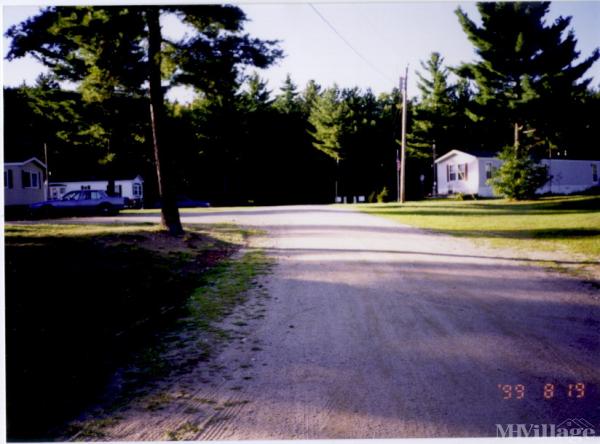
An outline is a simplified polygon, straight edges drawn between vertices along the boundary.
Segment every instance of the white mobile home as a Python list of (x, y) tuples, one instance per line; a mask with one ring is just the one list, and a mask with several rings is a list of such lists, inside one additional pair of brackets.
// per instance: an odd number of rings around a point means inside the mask
[(27, 205), (35, 202), (44, 201), (46, 198), (46, 188), (44, 184), (46, 165), (38, 159), (34, 157), (22, 162), (10, 162), (4, 163), (4, 200), (5, 206)]
[[(96, 189), (97, 190), (107, 190), (109, 180), (92, 180), (90, 181), (75, 181), (53, 182), (49, 184), (49, 199), (60, 199), (65, 194), (71, 191)], [(143, 206), (143, 178), (139, 175), (132, 179), (125, 179), (115, 180), (115, 191), (118, 196), (128, 198), (131, 202), (132, 206)]]
[[(441, 195), (446, 195), (458, 193), (477, 195), (487, 197), (495, 196), (491, 187), (486, 181), (491, 178), (494, 171), (502, 164), (501, 160), (486, 154), (472, 154), (457, 150), (453, 150), (436, 160), (437, 186), (437, 192)], [(537, 190), (538, 194), (552, 193), (557, 194), (566, 194), (580, 192), (600, 184), (599, 180), (600, 172), (600, 160), (541, 159), (541, 163), (547, 166), (551, 179), (541, 188)]]

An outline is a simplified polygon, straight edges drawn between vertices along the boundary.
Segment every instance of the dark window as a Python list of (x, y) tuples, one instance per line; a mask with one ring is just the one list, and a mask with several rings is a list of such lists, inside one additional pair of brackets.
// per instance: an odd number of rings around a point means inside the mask
[(78, 191), (71, 191), (63, 196), (63, 200), (78, 200), (79, 198), (80, 192)]
[(31, 177), (30, 173), (26, 171), (22, 171), (22, 188), (30, 188), (31, 186)]
[(459, 164), (458, 167), (458, 180), (461, 180), (466, 181), (468, 178), (468, 167), (466, 163), (464, 164)]
[(455, 166), (453, 165), (448, 165), (448, 181), (455, 181), (456, 179), (456, 175)]
[(7, 169), (9, 170), (4, 171), (4, 184), (5, 188), (12, 189), (13, 187), (13, 172), (11, 169)]
[(42, 183), (41, 182), (41, 176), (39, 172), (22, 171), (22, 188), (41, 188)]
[(592, 170), (592, 178), (593, 182), (597, 182), (598, 180), (598, 166), (595, 164), (591, 164)]
[(486, 179), (491, 179), (493, 174), (493, 170), (492, 163), (490, 162), (486, 162), (485, 167), (485, 171)]

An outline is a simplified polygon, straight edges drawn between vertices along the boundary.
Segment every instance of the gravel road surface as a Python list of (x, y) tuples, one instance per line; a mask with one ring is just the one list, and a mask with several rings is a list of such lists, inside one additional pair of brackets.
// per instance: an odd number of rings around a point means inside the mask
[[(231, 343), (216, 359), (216, 366), (224, 371), (207, 379), (193, 372), (167, 388), (173, 401), (163, 409), (154, 411), (133, 408), (125, 412), (118, 424), (108, 430), (110, 439), (127, 440), (164, 439), (168, 430), (186, 439), (284, 439), (496, 436), (498, 424), (559, 424), (568, 419), (583, 418), (600, 430), (600, 298), (597, 290), (587, 287), (573, 278), (544, 269), (503, 252), (478, 247), (466, 240), (430, 233), (344, 208), (306, 206), (298, 207), (271, 207), (203, 213), (183, 213), (184, 222), (227, 222), (263, 228), (268, 234), (256, 242), (277, 260), (275, 268), (263, 283), (269, 294), (264, 318), (248, 322), (245, 339)], [(120, 220), (156, 220), (152, 216), (123, 216)]]

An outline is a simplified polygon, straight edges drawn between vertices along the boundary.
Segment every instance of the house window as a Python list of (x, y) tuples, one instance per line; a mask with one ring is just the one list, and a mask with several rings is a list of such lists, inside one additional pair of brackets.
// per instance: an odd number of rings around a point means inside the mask
[(458, 180), (460, 180), (464, 181), (468, 180), (468, 164), (464, 163), (466, 164), (459, 164), (458, 167)]
[(10, 189), (14, 188), (13, 187), (13, 171), (10, 169), (4, 171), (4, 187)]
[(456, 175), (455, 166), (450, 164), (448, 165), (447, 166), (447, 180), (448, 182), (457, 180), (456, 179)]
[(133, 195), (136, 196), (141, 196), (142, 192), (142, 188), (141, 184), (138, 183), (134, 183), (133, 186)]
[(491, 179), (493, 176), (494, 170), (491, 162), (486, 162), (485, 165), (485, 173), (486, 179)]
[(115, 195), (118, 196), (122, 196), (122, 185), (115, 185)]
[(593, 182), (597, 182), (598, 180), (598, 165), (596, 164), (591, 164), (592, 170), (592, 180)]
[(91, 188), (91, 186), (89, 185), (82, 185), (81, 188), (81, 190), (90, 190)]
[(40, 188), (41, 186), (40, 173), (36, 172), (22, 171), (22, 188)]

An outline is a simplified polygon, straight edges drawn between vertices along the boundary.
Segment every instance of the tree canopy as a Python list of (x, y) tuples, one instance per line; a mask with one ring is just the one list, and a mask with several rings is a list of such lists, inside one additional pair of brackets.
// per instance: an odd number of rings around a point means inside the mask
[[(130, 94), (147, 96), (150, 100), (150, 123), (159, 192), (162, 203), (162, 224), (176, 235), (182, 231), (177, 208), (171, 160), (163, 138), (164, 100), (164, 88), (179, 84), (190, 85), (208, 95), (229, 97), (238, 88), (241, 81), (241, 67), (249, 65), (265, 67), (282, 55), (275, 42), (251, 38), (242, 32), (245, 15), (239, 8), (232, 6), (202, 5), (181, 6), (73, 7), (47, 7), (38, 15), (10, 28), (5, 34), (12, 39), (7, 58), (12, 59), (30, 54), (50, 68), (58, 80), (76, 81), (86, 101), (103, 101), (117, 94)], [(172, 14), (195, 30), (193, 34), (178, 41), (167, 40), (161, 33), (160, 15)]]
[[(481, 16), (481, 26), (477, 25), (460, 7), (456, 11), (460, 24), (479, 56), (479, 60), (461, 65), (457, 70), (458, 74), (475, 82), (477, 89), (474, 103), (470, 109), (475, 120), (486, 120), (492, 125), (501, 125), (506, 135), (512, 135), (511, 126), (520, 125), (536, 132), (535, 136), (538, 140), (557, 141), (556, 129), (561, 127), (559, 117), (569, 105), (571, 100), (585, 93), (591, 80), (582, 77), (600, 56), (600, 50), (596, 49), (591, 55), (577, 63), (580, 54), (576, 49), (577, 42), (573, 30), (569, 29), (571, 17), (558, 17), (552, 24), (547, 24), (545, 17), (549, 13), (550, 2), (479, 2), (476, 6)], [(501, 139), (498, 148), (508, 141), (506, 136)]]
[[(374, 197), (396, 189), (396, 153), (400, 136), (401, 92), (396, 88), (375, 96), (371, 90), (318, 84), (314, 79), (300, 86), (288, 74), (281, 85), (269, 85), (260, 71), (283, 56), (276, 42), (254, 39), (243, 32), (244, 12), (233, 6), (121, 6), (117, 7), (51, 7), (7, 31), (12, 40), (8, 59), (31, 54), (50, 68), (51, 75), (41, 78), (36, 86), (5, 89), (6, 116), (4, 145), (12, 158), (17, 150), (39, 156), (42, 144), (48, 142), (51, 170), (62, 178), (71, 178), (83, 168), (87, 175), (107, 177), (143, 173), (149, 194), (156, 194), (163, 205), (163, 223), (173, 232), (181, 231), (175, 203), (176, 193), (221, 204), (330, 203), (335, 195)], [(486, 151), (491, 155), (511, 144), (514, 150), (503, 154), (510, 164), (532, 173), (522, 184), (535, 184), (535, 159), (547, 154), (581, 158), (593, 157), (600, 105), (600, 92), (592, 88), (584, 73), (599, 58), (598, 51), (580, 59), (569, 17), (546, 23), (549, 3), (478, 3), (481, 20), (476, 22), (458, 8), (458, 18), (477, 53), (476, 60), (457, 66), (447, 66), (441, 53), (426, 55), (417, 74), (420, 97), (408, 98), (407, 192), (410, 199), (423, 197), (433, 184), (432, 145), (440, 156), (451, 149)], [(162, 35), (160, 19), (174, 16), (193, 30), (176, 42)], [(190, 85), (195, 93), (192, 103), (170, 103), (163, 95), (175, 85)], [(77, 90), (62, 89), (61, 81), (75, 82)], [(515, 123), (520, 143), (518, 153), (513, 144)], [(503, 179), (514, 180), (516, 171), (502, 171)]]

